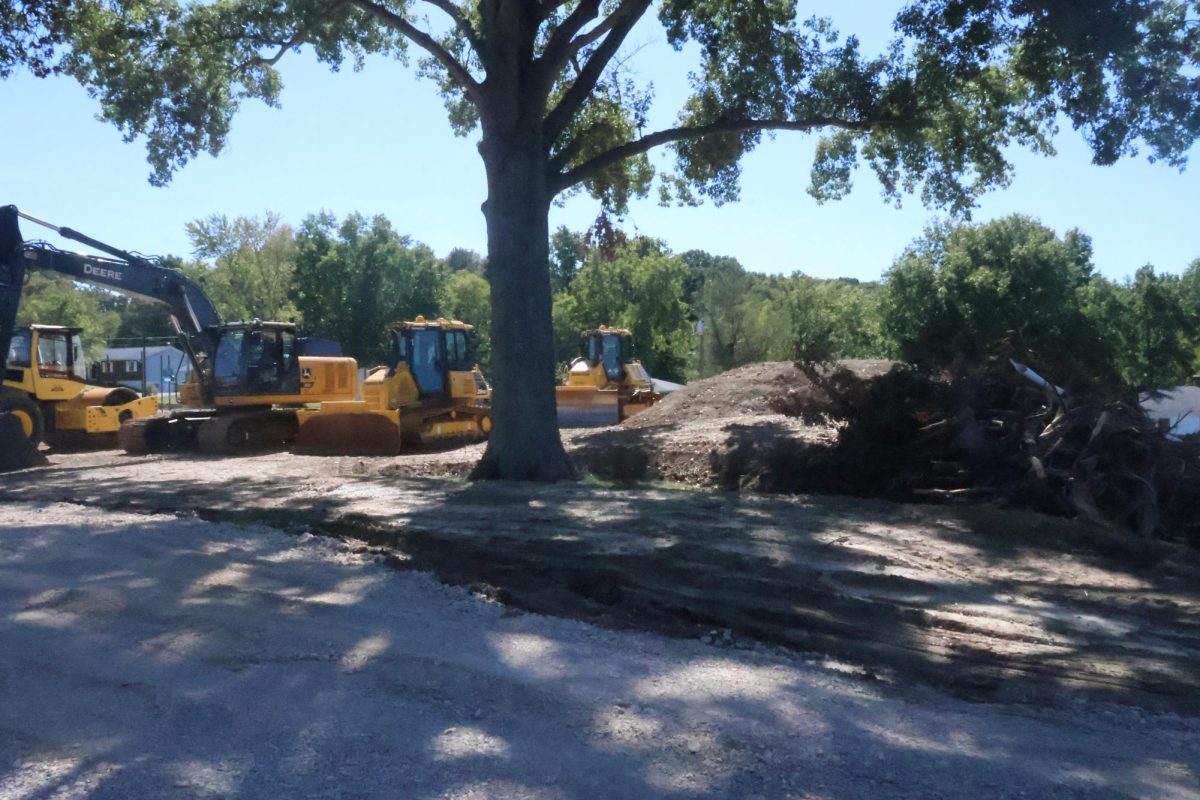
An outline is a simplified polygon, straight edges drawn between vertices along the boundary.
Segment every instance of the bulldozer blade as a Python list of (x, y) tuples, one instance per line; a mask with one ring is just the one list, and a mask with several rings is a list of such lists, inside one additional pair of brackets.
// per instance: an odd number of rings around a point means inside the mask
[(307, 455), (397, 455), (401, 448), (401, 437), (399, 424), (387, 415), (374, 413), (321, 413), (308, 418), (301, 422), (292, 450), (296, 454)]
[(560, 390), (556, 395), (558, 423), (560, 428), (579, 428), (609, 426), (618, 424), (620, 420), (619, 402), (615, 392), (566, 392)]

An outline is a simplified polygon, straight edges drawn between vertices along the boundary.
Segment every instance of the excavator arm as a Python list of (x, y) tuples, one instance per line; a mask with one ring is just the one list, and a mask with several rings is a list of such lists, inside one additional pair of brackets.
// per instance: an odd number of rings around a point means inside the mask
[(23, 242), (16, 221), (16, 208), (11, 206), (0, 209), (0, 353), (4, 354), (6, 359), (16, 323), (21, 291), (26, 270), (26, 261), (17, 254)]
[[(152, 259), (117, 249), (65, 227), (56, 227), (21, 212), (13, 205), (0, 207), (0, 344), (6, 345), (1, 352), (7, 353), (7, 342), (15, 323), (21, 289), (26, 271), (33, 269), (59, 273), (79, 282), (99, 286), (141, 299), (162, 304), (168, 308), (178, 330), (203, 341), (210, 353), (221, 321), (210, 300), (198, 285), (178, 271), (163, 266)], [(76, 240), (114, 256), (110, 258), (64, 251), (43, 242), (24, 242), (18, 224), (18, 216), (51, 228), (66, 238)]]
[[(309, 355), (304, 339), (297, 338), (294, 323), (252, 321), (224, 324), (200, 286), (178, 271), (163, 266), (156, 260), (112, 247), (67, 228), (56, 227), (9, 206), (0, 206), (0, 351), (6, 355), (11, 344), (23, 282), (28, 270), (52, 271), (78, 281), (165, 305), (173, 317), (191, 359), (200, 395), (189, 400), (195, 407), (187, 411), (132, 420), (121, 426), (118, 439), (126, 452), (141, 453), (194, 446), (211, 453), (226, 453), (289, 442), (294, 438), (302, 407), (318, 403), (363, 405), (357, 402), (357, 363), (350, 357)], [(36, 403), (31, 409), (28, 394), (0, 389), (0, 471), (28, 466), (36, 459)], [(66, 252), (43, 242), (24, 242), (17, 221), (22, 218), (51, 228), (59, 234), (107, 254), (103, 256)], [(399, 413), (393, 410), (380, 434), (399, 442)]]
[[(165, 267), (150, 258), (120, 250), (67, 228), (56, 227), (21, 212), (13, 205), (0, 207), (0, 352), (6, 360), (16, 324), (22, 288), (28, 271), (37, 270), (59, 273), (79, 282), (104, 287), (130, 296), (166, 305), (177, 329), (183, 333), (189, 356), (198, 375), (202, 376), (218, 342), (220, 317), (201, 287), (176, 270)], [(9, 418), (17, 408), (7, 408), (17, 402), (8, 394), (0, 394), (0, 452), (0, 470), (28, 465), (34, 456), (13, 442), (18, 429)], [(78, 241), (113, 256), (105, 257), (64, 251), (40, 241), (25, 242), (20, 232), (19, 217), (51, 228), (66, 238)]]

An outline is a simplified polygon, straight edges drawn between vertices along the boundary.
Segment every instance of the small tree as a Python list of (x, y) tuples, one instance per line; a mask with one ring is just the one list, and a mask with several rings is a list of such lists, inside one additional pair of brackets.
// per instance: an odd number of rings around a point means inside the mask
[(1168, 275), (1156, 275), (1153, 267), (1145, 265), (1131, 278), (1120, 284), (1097, 277), (1092, 279), (1080, 292), (1084, 312), (1092, 322), (1093, 328), (1101, 333), (1104, 346), (1114, 368), (1128, 385), (1143, 389), (1154, 389), (1172, 386), (1186, 381), (1192, 373), (1197, 331), (1196, 317), (1188, 313), (1181, 278)]
[(788, 280), (785, 301), (791, 317), (791, 342), (795, 353), (819, 354), (832, 358), (880, 358), (889, 356), (893, 347), (882, 333), (882, 293), (878, 284), (839, 279), (815, 279), (798, 274)]
[[(738, 196), (739, 160), (773, 130), (821, 134), (810, 192), (822, 200), (846, 194), (857, 161), (869, 162), (891, 198), (916, 190), (929, 204), (966, 211), (977, 194), (1010, 179), (1004, 147), (1016, 143), (1046, 152), (1061, 115), (1084, 134), (1101, 164), (1146, 147), (1156, 156), (1178, 166), (1200, 129), (1196, 3), (1171, 0), (934, 0), (908, 5), (896, 19), (897, 41), (878, 57), (865, 57), (853, 37), (841, 38), (826, 20), (804, 20), (795, 0), (241, 0), (49, 0), (22, 3), (0, 18), (0, 74), (15, 62), (46, 69), (46, 41), (66, 44), (55, 67), (83, 81), (101, 102), (102, 113), (131, 138), (145, 135), (156, 184), (200, 151), (220, 151), (240, 101), (253, 96), (275, 104), (282, 90), (276, 63), (303, 46), (334, 67), (375, 52), (403, 58), (410, 44), (424, 51), (420, 72), (439, 82), (455, 133), (479, 132), (488, 193), (484, 204), (494, 316), (495, 428), (476, 476), (553, 480), (573, 474), (556, 427), (547, 220), (550, 204), (563, 193), (586, 191), (615, 213), (652, 188), (655, 172), (646, 154), (658, 146), (673, 146), (678, 164), (658, 187), (666, 198), (732, 200)], [(670, 127), (646, 130), (652, 91), (621, 70), (619, 52), (636, 25), (653, 11), (674, 48), (696, 45), (691, 94)], [(439, 14), (437, 27), (426, 24), (421, 9)]]
[(1137, 271), (1130, 286), (1130, 295), (1134, 334), (1130, 343), (1128, 378), (1130, 383), (1141, 388), (1153, 389), (1173, 386), (1184, 382), (1190, 377), (1193, 360), (1193, 350), (1189, 342), (1196, 332), (1197, 321), (1185, 314), (1181, 299), (1180, 278), (1168, 275), (1156, 275), (1153, 267), (1147, 264)]
[(473, 250), (456, 247), (450, 251), (444, 261), (446, 268), (452, 272), (466, 271), (479, 276), (484, 275), (486, 267), (485, 259)]
[(76, 287), (68, 278), (52, 274), (32, 273), (22, 291), (22, 297), (16, 321), (17, 325), (40, 324), (72, 326), (83, 329), (87, 357), (94, 360), (102, 355), (108, 341), (114, 337), (120, 325), (120, 315), (108, 305), (109, 295), (102, 290)]
[(560, 226), (551, 237), (550, 246), (550, 268), (552, 291), (557, 292), (568, 290), (588, 251), (583, 236), (570, 230), (564, 226)]
[(683, 302), (683, 281), (686, 271), (682, 261), (669, 253), (661, 242), (648, 239), (634, 239), (619, 247), (610, 259), (603, 258), (600, 250), (593, 250), (572, 283), (571, 296), (574, 300), (572, 311), (576, 324), (576, 343), (581, 329), (604, 325), (613, 325), (630, 329), (635, 352), (653, 376), (672, 381), (682, 380), (687, 361), (690, 328), (686, 306)]
[(458, 271), (449, 276), (442, 290), (441, 310), (444, 315), (474, 325), (476, 337), (476, 355), (481, 368), (486, 374), (490, 373), (491, 363), (491, 316), (490, 287), (483, 277), (468, 271)]

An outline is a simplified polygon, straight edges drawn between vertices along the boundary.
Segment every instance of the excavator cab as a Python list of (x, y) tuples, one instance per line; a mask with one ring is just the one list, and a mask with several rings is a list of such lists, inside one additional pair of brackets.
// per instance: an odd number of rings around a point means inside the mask
[(574, 359), (568, 368), (566, 382), (556, 389), (557, 412), (560, 428), (613, 425), (647, 408), (662, 397), (654, 391), (652, 380), (645, 369), (632, 353), (632, 333), (626, 329), (602, 326), (582, 332), (585, 356)]
[(213, 369), (213, 384), (215, 397), (253, 397), (293, 396), (301, 394), (302, 376), (297, 351), (297, 338), (294, 324), (254, 321), (249, 323), (232, 323), (218, 328)]

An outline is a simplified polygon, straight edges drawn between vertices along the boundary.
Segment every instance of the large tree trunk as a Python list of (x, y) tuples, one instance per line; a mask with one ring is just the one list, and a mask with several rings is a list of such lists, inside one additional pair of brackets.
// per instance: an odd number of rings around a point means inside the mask
[(552, 481), (575, 478), (575, 472), (561, 442), (557, 421), (554, 386), (555, 376), (549, 269), (548, 217), (550, 200), (547, 191), (545, 158), (536, 132), (514, 130), (515, 125), (496, 135), (485, 122), (481, 148), (488, 179), (489, 194), (483, 208), (488, 232), (488, 277), (491, 284), (493, 316), (493, 431), (486, 451), (471, 478)]

